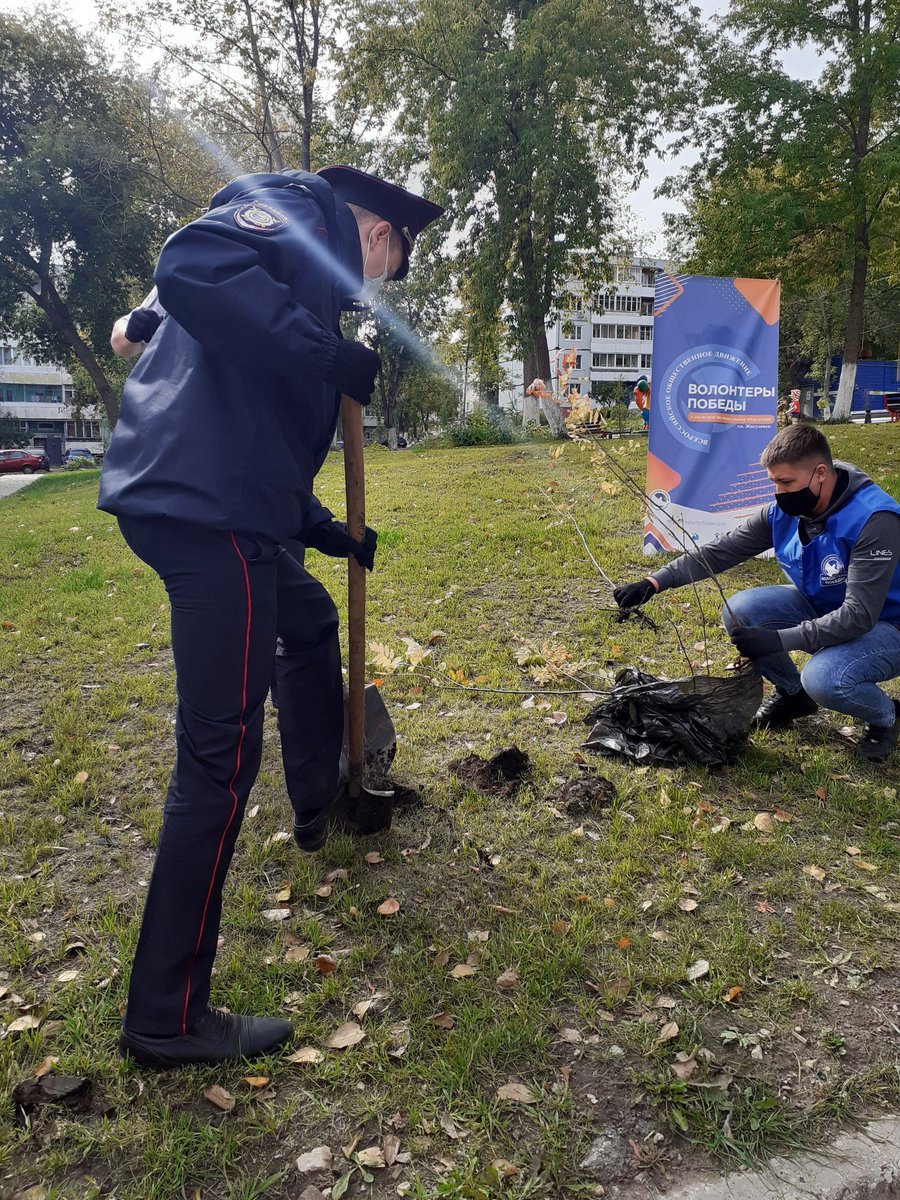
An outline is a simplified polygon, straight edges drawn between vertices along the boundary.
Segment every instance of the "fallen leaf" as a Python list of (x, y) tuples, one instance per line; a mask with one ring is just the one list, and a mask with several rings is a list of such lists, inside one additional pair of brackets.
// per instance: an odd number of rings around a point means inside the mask
[(288, 884), (277, 893), (275, 898), (277, 903), (284, 904), (290, 901), (291, 897), (291, 886)]
[(266, 1087), (270, 1082), (270, 1077), (266, 1076), (249, 1076), (244, 1077), (244, 1081), (254, 1089), (260, 1089)]
[(519, 1169), (506, 1159), (495, 1159), (490, 1164), (491, 1168), (502, 1178), (512, 1178), (519, 1174)]
[(793, 821), (794, 819), (793, 815), (780, 807), (776, 807), (773, 814), (776, 820), (783, 823), (788, 823)]
[(343, 1049), (356, 1044), (365, 1039), (367, 1035), (360, 1025), (355, 1020), (342, 1024), (321, 1044), (330, 1049)]
[(57, 982), (65, 984), (74, 981), (80, 973), (78, 970), (72, 969), (61, 972), (57, 978)]
[(89, 777), (88, 772), (84, 770), (77, 773), (74, 777), (74, 782), (80, 785), (84, 785), (87, 781)]
[(442, 1112), (439, 1117), (439, 1124), (441, 1128), (450, 1138), (455, 1140), (464, 1136), (464, 1133), (457, 1129), (450, 1114), (446, 1112)]
[(765, 900), (756, 903), (755, 907), (756, 911), (762, 913), (767, 913), (771, 914), (776, 912), (775, 908)]
[(625, 949), (632, 945), (631, 938), (624, 937), (619, 939), (616, 943), (616, 947), (619, 949)]
[(231, 1111), (235, 1105), (235, 1098), (225, 1089), (217, 1084), (211, 1086), (204, 1090), (203, 1095), (207, 1100), (217, 1108), (224, 1112)]
[(296, 1064), (311, 1065), (321, 1062), (324, 1057), (321, 1051), (314, 1047), (310, 1046), (302, 1047), (286, 1058), (287, 1062)]
[(827, 797), (827, 792), (825, 786), (820, 786), (816, 788), (816, 794), (817, 798), (821, 801), (825, 801)]
[(676, 1058), (675, 1062), (669, 1065), (673, 1074), (681, 1081), (686, 1081), (690, 1080), (697, 1070), (699, 1065), (694, 1057), (685, 1055), (682, 1051)]
[(524, 1104), (533, 1104), (538, 1102), (538, 1097), (526, 1086), (520, 1083), (510, 1082), (499, 1087), (496, 1094), (499, 1099), (512, 1101)]
[(579, 1030), (571, 1027), (564, 1027), (559, 1030), (558, 1039), (561, 1042), (574, 1045), (582, 1042), (582, 1036)]
[(678, 900), (678, 908), (685, 912), (691, 912), (699, 907), (698, 901), (689, 897), (683, 897)]
[(365, 862), (372, 865), (378, 864), (384, 862), (384, 858), (379, 851), (371, 851), (365, 855)]
[(774, 821), (772, 815), (768, 812), (758, 812), (753, 819), (753, 824), (756, 829), (761, 832), (770, 833), (774, 831)]
[(284, 963), (296, 963), (303, 962), (309, 959), (311, 951), (310, 947), (305, 945), (293, 945), (288, 947), (284, 957)]
[(705, 976), (709, 973), (710, 965), (707, 960), (699, 959), (694, 962), (688, 969), (686, 973), (686, 978), (690, 981), (694, 981)]
[(568, 933), (571, 927), (571, 923), (568, 921), (560, 919), (555, 921), (551, 925), (551, 931), (558, 936), (563, 936)]
[(737, 997), (743, 993), (743, 988), (740, 986), (733, 986), (724, 994), (723, 999), (726, 1003), (732, 1003)]
[(5, 1034), (23, 1032), (39, 1028), (41, 1024), (41, 1019), (29, 1013), (22, 1016), (12, 1021), (5, 1029)]
[(651, 939), (660, 942), (671, 940), (670, 936), (665, 930), (653, 930), (650, 935)]
[(483, 930), (472, 930), (467, 932), (467, 937), (470, 942), (478, 942), (483, 943), (488, 941), (490, 936), (489, 931)]
[(502, 991), (511, 991), (517, 989), (520, 984), (520, 979), (519, 974), (515, 969), (510, 969), (503, 972), (497, 977), (496, 986)]
[(323, 883), (333, 883), (339, 880), (348, 881), (348, 871), (343, 868), (336, 868), (327, 873), (324, 877)]
[(874, 872), (878, 870), (878, 866), (858, 857), (851, 858), (851, 862), (855, 867), (865, 871)]
[(435, 956), (433, 961), (433, 965), (438, 968), (443, 968), (449, 963), (450, 955), (449, 950), (445, 949), (441, 949)]
[(807, 865), (802, 868), (803, 873), (821, 882), (825, 879), (826, 873), (822, 868), (814, 865)]
[(655, 1009), (674, 1009), (677, 1005), (677, 1001), (673, 997), (666, 995), (659, 995), (654, 1001), (652, 1007)]
[(59, 1059), (57, 1056), (46, 1056), (36, 1068), (34, 1072), (35, 1078), (41, 1078), (46, 1075), (58, 1065)]
[(459, 963), (450, 972), (451, 976), (456, 979), (467, 978), (472, 976), (477, 973), (478, 967), (468, 963)]
[(322, 885), (315, 890), (315, 895), (321, 898), (328, 898), (331, 896), (333, 889), (333, 885), (329, 883)]
[(326, 975), (334, 972), (337, 968), (337, 961), (332, 955), (326, 954), (318, 954), (312, 960), (314, 965), (319, 972)]
[(380, 915), (394, 915), (400, 910), (400, 902), (394, 897), (387, 897), (378, 907), (376, 911)]
[(722, 816), (710, 828), (710, 833), (715, 834), (721, 833), (727, 830), (732, 823), (730, 818)]
[(655, 1044), (658, 1045), (666, 1041), (674, 1039), (679, 1034), (679, 1027), (677, 1023), (673, 1021), (663, 1025)]
[(846, 853), (851, 856), (859, 856), (862, 852), (860, 848), (855, 846), (848, 846), (844, 849)]
[(409, 1021), (401, 1021), (394, 1024), (390, 1027), (390, 1032), (391, 1044), (388, 1052), (390, 1056), (397, 1058), (401, 1057), (405, 1052), (410, 1044), (411, 1030)]
[(383, 1151), (385, 1162), (388, 1167), (392, 1166), (396, 1160), (400, 1145), (400, 1138), (395, 1134), (386, 1134), (383, 1139)]
[(271, 922), (282, 922), (291, 916), (291, 910), (287, 908), (274, 908), (272, 909), (264, 910), (262, 914), (265, 919)]
[(357, 1159), (360, 1164), (365, 1167), (378, 1169), (386, 1167), (387, 1164), (382, 1150), (379, 1146), (374, 1145), (357, 1152)]

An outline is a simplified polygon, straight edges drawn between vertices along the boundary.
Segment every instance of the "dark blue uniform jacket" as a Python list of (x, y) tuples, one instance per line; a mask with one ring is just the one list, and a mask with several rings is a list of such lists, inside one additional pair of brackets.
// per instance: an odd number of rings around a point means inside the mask
[(121, 413), (105, 458), (98, 506), (116, 515), (172, 517), (214, 528), (264, 535), (278, 542), (301, 536), (308, 526), (331, 516), (312, 499), (313, 480), (326, 455), (335, 430), (340, 399), (326, 379), (335, 361), (341, 303), (362, 284), (362, 263), (356, 219), (323, 178), (302, 172), (241, 176), (217, 193), (208, 212), (167, 239), (154, 278), (167, 316), (127, 380)]

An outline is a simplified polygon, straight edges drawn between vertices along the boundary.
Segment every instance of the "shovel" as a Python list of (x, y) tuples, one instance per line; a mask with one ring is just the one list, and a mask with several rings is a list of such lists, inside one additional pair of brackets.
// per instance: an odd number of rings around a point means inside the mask
[[(378, 688), (365, 685), (365, 634), (366, 572), (353, 555), (348, 555), (348, 693), (346, 709), (347, 735), (347, 784), (341, 814), (344, 822), (353, 832), (365, 834), (387, 829), (391, 824), (394, 792), (386, 786), (385, 778), (396, 748), (396, 733)], [(363, 446), (363, 408), (355, 400), (343, 394), (342, 405), (347, 522), (350, 537), (361, 541), (365, 533), (365, 492)], [(364, 782), (366, 764), (374, 776)]]

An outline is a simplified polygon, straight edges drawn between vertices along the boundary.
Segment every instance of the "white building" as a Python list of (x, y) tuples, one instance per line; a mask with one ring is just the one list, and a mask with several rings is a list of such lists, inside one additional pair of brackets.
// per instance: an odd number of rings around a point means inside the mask
[[(654, 293), (656, 273), (666, 267), (662, 259), (630, 258), (615, 266), (613, 279), (593, 295), (587, 295), (578, 283), (570, 282), (560, 297), (559, 315), (547, 327), (548, 346), (554, 391), (557, 387), (564, 354), (574, 352), (575, 362), (570, 374), (568, 387), (589, 395), (593, 383), (620, 384), (627, 390), (628, 399), (637, 380), (642, 374), (652, 378)], [(523, 366), (521, 361), (507, 360), (502, 363), (504, 382), (500, 398), (501, 406), (515, 412), (522, 412)]]
[(60, 437), (62, 448), (86, 448), (95, 453), (103, 452), (103, 430), (100, 420), (77, 417), (74, 410), (74, 384), (71, 376), (59, 365), (39, 363), (29, 358), (13, 341), (0, 342), (0, 413), (10, 413), (24, 424), (33, 447), (45, 448), (48, 435)]

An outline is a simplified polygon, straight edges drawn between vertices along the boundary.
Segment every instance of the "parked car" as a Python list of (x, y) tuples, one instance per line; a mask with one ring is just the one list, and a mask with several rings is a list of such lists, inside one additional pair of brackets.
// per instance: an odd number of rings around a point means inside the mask
[(62, 457), (65, 464), (76, 458), (85, 458), (93, 464), (95, 461), (95, 456), (91, 450), (83, 448), (67, 448)]
[(49, 460), (42, 452), (36, 453), (26, 450), (13, 449), (9, 450), (0, 450), (0, 473), (20, 472), (26, 474), (32, 474), (37, 471), (49, 469)]

